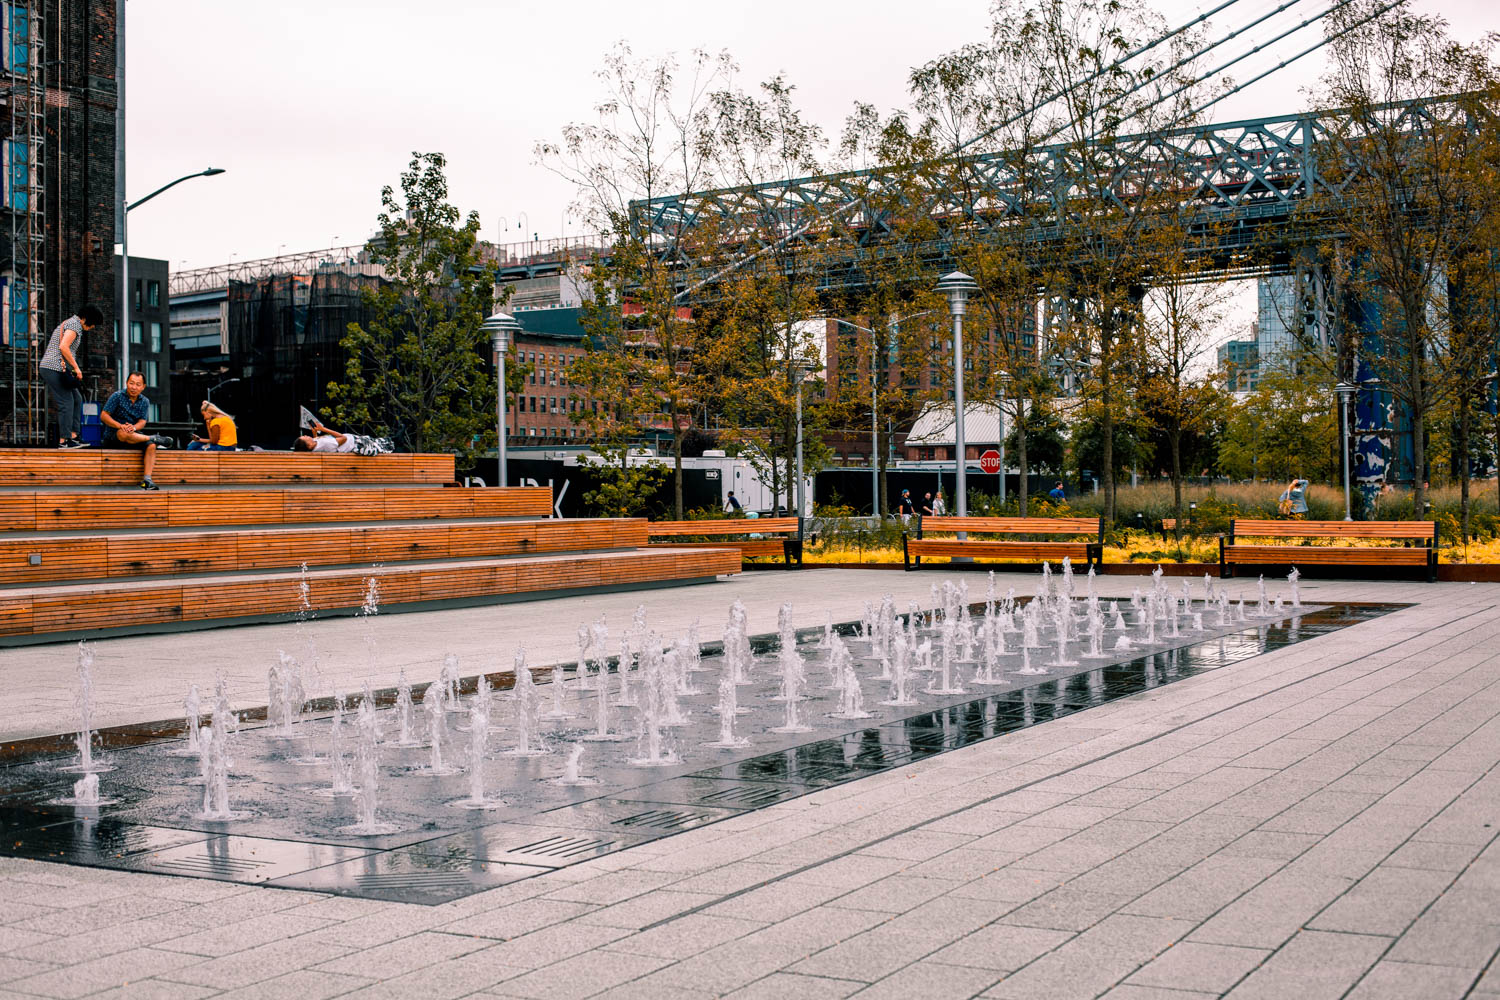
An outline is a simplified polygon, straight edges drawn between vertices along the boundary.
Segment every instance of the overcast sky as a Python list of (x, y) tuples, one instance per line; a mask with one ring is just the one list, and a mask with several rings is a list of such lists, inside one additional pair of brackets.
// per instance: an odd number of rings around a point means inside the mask
[[(562, 218), (572, 192), (532, 159), (533, 142), (556, 137), (565, 122), (587, 120), (602, 91), (594, 74), (612, 43), (626, 39), (639, 54), (729, 49), (747, 85), (784, 71), (810, 116), (835, 138), (854, 100), (901, 107), (909, 68), (986, 34), (987, 0), (756, 0), (750, 3), (714, 3), (701, 0), (493, 0), (357, 0), (260, 0), (256, 4), (168, 0), (129, 0), (127, 13), (128, 195), (133, 199), (184, 173), (215, 165), (229, 172), (183, 185), (131, 214), (131, 253), (167, 259), (173, 270), (364, 241), (373, 228), (382, 185), (396, 183), (413, 150), (446, 153), (453, 202), (481, 213), (485, 238), (515, 240), (536, 232), (543, 238), (580, 231)], [(1318, 66), (1314, 55), (1222, 103), (1212, 116), (1221, 121), (1301, 110)], [(1500, 4), (1493, 0), (1422, 0), (1423, 9), (1440, 11), (1469, 38), (1500, 27)], [(1278, 5), (1282, 0), (1240, 0), (1215, 20), (1214, 38)], [(1316, 37), (1310, 28), (1281, 45), (1278, 56), (1261, 56), (1232, 71), (1242, 80), (1303, 48)], [(1174, 26), (1218, 5), (1217, 1), (1160, 0), (1157, 7)], [(1327, 4), (1327, 0), (1305, 0), (1277, 20), (1288, 27)]]

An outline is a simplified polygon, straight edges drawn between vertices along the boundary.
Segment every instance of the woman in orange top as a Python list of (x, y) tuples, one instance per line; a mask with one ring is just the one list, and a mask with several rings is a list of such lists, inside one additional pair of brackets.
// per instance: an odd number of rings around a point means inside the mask
[(233, 417), (205, 399), (200, 406), (200, 411), (207, 427), (208, 437), (194, 436), (194, 440), (188, 446), (189, 450), (226, 451), (237, 451), (237, 430)]

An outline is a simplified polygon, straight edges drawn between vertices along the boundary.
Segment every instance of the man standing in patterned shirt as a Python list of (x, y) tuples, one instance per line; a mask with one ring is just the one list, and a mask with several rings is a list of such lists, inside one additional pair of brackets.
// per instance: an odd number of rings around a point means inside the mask
[(100, 418), (106, 427), (103, 443), (105, 447), (136, 449), (143, 451), (143, 477), (139, 487), (144, 490), (158, 490), (152, 478), (157, 447), (171, 449), (175, 445), (170, 437), (143, 434), (150, 412), (150, 401), (143, 393), (145, 382), (141, 372), (131, 372), (127, 379), (126, 388), (111, 394), (101, 411)]

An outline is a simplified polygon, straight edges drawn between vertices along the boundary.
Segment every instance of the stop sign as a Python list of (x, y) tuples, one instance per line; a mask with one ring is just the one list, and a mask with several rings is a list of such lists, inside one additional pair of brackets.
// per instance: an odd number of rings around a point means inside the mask
[(991, 474), (995, 474), (999, 472), (1001, 467), (1001, 460), (998, 451), (992, 449), (983, 452), (979, 459), (980, 468), (984, 473)]

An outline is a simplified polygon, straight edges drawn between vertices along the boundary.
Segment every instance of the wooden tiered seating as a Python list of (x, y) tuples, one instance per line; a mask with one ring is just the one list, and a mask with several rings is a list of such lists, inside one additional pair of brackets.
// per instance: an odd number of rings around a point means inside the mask
[[(1236, 519), (1231, 521), (1229, 534), (1219, 538), (1221, 577), (1230, 578), (1235, 564), (1270, 565), (1400, 566), (1426, 568), (1429, 582), (1437, 578), (1437, 523), (1426, 521), (1390, 521), (1378, 522), (1267, 520)], [(1400, 540), (1407, 543), (1402, 546), (1287, 544), (1245, 544), (1236, 540), (1237, 536), (1275, 539), (1304, 538), (1315, 539)]]
[[(903, 552), (906, 570), (920, 567), (922, 556), (977, 557), (1046, 561), (1066, 557), (1090, 564), (1102, 561), (1103, 535), (1103, 519), (1078, 518), (930, 517), (916, 518), (914, 539), (903, 533)], [(1094, 536), (1092, 541), (985, 540), (949, 538), (933, 539), (927, 536), (933, 532), (948, 534), (966, 533), (998, 535)]]
[(210, 525), (269, 525), (423, 519), (548, 517), (552, 511), (551, 491), (546, 487), (519, 487), (479, 490), (436, 487), (375, 487), (362, 489), (307, 487), (300, 488), (247, 490), (242, 488), (146, 491), (0, 491), (0, 531), (64, 531), (137, 527), (194, 527)]
[(0, 489), (0, 645), (252, 621), (276, 621), (303, 610), (303, 582), (313, 616), (357, 610), (371, 578), (376, 578), (383, 610), (422, 609), (448, 602), (480, 603), (605, 588), (623, 588), (708, 579), (741, 570), (738, 551), (714, 547), (647, 549), (647, 522), (641, 519), (552, 519), (551, 490), (544, 488), (470, 488), (451, 485), (454, 469), (452, 456), (267, 455), (261, 452), (173, 456), (172, 477), (202, 485), (172, 489), (157, 465), (160, 493), (110, 488), (138, 482), (140, 457), (121, 453), (2, 450), (0, 466), (20, 488)]
[[(198, 486), (268, 484), (445, 484), (455, 481), (455, 461), (452, 455), (420, 454), (365, 456), (342, 454), (274, 452), (189, 452), (159, 451), (153, 476), (159, 486), (188, 485)], [(0, 484), (24, 487), (90, 486), (137, 486), (142, 474), (142, 453), (121, 449), (79, 449), (65, 452), (33, 449), (0, 449)]]
[[(787, 569), (793, 568), (793, 559), (799, 568), (802, 563), (802, 519), (795, 517), (754, 519), (713, 519), (651, 522), (647, 530), (651, 538), (675, 538), (679, 541), (651, 542), (652, 547), (724, 547), (738, 549), (741, 558), (758, 556), (783, 557)], [(706, 541), (680, 541), (684, 537), (704, 538)], [(758, 538), (744, 537), (750, 535), (773, 536)]]

